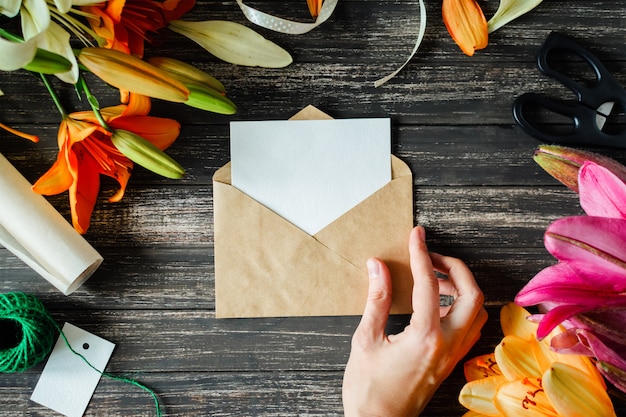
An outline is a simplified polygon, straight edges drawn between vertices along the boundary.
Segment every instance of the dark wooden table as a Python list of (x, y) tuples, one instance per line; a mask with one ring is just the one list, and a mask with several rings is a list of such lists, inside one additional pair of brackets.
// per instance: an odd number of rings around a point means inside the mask
[[(484, 291), (490, 318), (472, 355), (491, 351), (501, 338), (498, 316), (500, 307), (510, 300), (535, 273), (554, 262), (542, 245), (542, 234), (550, 222), (560, 217), (581, 213), (576, 195), (544, 173), (531, 159), (538, 142), (515, 125), (511, 115), (511, 102), (524, 91), (541, 91), (566, 97), (567, 91), (537, 71), (533, 55), (551, 31), (565, 31), (597, 54), (620, 82), (626, 85), (626, 3), (615, 0), (545, 0), (536, 10), (492, 34), (489, 47), (470, 58), (462, 54), (447, 33), (441, 17), (441, 1), (427, 1), (428, 27), (420, 52), (396, 78), (378, 89), (371, 84), (404, 62), (418, 33), (418, 1), (341, 1), (330, 20), (307, 35), (284, 35), (255, 27), (245, 19), (234, 1), (199, 1), (188, 20), (226, 19), (246, 24), (289, 50), (295, 62), (285, 69), (247, 68), (223, 63), (176, 33), (165, 31), (165, 42), (147, 49), (147, 55), (169, 55), (193, 63), (223, 81), (240, 110), (234, 117), (221, 116), (155, 100), (152, 115), (175, 118), (183, 124), (180, 137), (168, 152), (188, 170), (181, 181), (166, 180), (137, 167), (123, 201), (113, 204), (105, 202), (116, 187), (106, 179), (86, 238), (105, 258), (104, 264), (82, 288), (66, 298), (4, 248), (0, 248), (0, 292), (25, 291), (40, 297), (58, 322), (69, 321), (117, 344), (107, 370), (112, 373), (129, 374), (156, 390), (168, 416), (246, 416), (341, 415), (341, 380), (358, 317), (328, 317), (219, 320), (215, 318), (213, 239), (212, 174), (229, 160), (228, 123), (233, 120), (286, 119), (310, 103), (336, 118), (365, 117), (392, 117), (393, 153), (409, 164), (414, 176), (415, 223), (425, 225), (431, 249), (466, 260)], [(0, 121), (41, 136), (37, 145), (0, 131), (0, 150), (29, 181), (35, 181), (55, 161), (59, 115), (39, 80), (24, 71), (0, 74)], [(151, 398), (141, 390), (116, 381), (102, 379), (86, 413), (90, 416), (154, 415)], [(43, 367), (43, 363), (24, 373), (0, 375), (0, 416), (55, 414), (29, 400)], [(456, 399), (464, 382), (461, 369), (456, 370), (433, 398), (423, 416), (458, 416), (465, 412)], [(284, 16), (306, 17), (305, 1), (259, 2), (249, 3)], [(73, 90), (53, 81), (69, 110), (86, 109), (86, 104), (77, 102)], [(103, 105), (116, 104), (117, 93), (99, 84), (94, 90)], [(48, 199), (64, 216), (69, 217), (67, 193)], [(596, 150), (626, 163), (626, 152), (600, 148)], [(498, 2), (481, 2), (488, 17), (494, 12)], [(616, 399), (617, 415), (626, 416), (626, 404)], [(390, 326), (400, 330), (404, 318), (396, 317)]]

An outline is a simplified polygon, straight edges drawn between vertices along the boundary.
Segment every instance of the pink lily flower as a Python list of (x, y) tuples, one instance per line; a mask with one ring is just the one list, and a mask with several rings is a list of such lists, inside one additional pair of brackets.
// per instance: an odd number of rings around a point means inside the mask
[(548, 227), (544, 240), (545, 246), (551, 254), (562, 261), (539, 272), (516, 296), (515, 302), (522, 306), (550, 303), (555, 306), (543, 316), (536, 336), (541, 339), (559, 324), (573, 316), (601, 307), (611, 307), (626, 306), (626, 219), (618, 219), (584, 216), (575, 216), (557, 220)]
[(566, 153), (568, 158), (558, 160), (552, 155), (541, 153), (541, 157), (552, 163), (552, 175), (579, 193), (581, 206), (587, 215), (563, 218), (549, 225), (544, 237), (545, 248), (560, 262), (539, 272), (516, 296), (515, 300), (520, 306), (541, 305), (546, 312), (538, 317), (540, 321), (537, 331), (537, 338), (542, 339), (561, 323), (568, 329), (551, 340), (551, 348), (558, 352), (590, 356), (597, 359), (597, 368), (604, 377), (622, 391), (626, 392), (626, 179), (622, 178), (625, 167), (612, 160), (610, 164), (606, 164), (599, 158), (588, 159), (574, 151), (571, 155), (562, 149), (557, 149), (559, 156)]

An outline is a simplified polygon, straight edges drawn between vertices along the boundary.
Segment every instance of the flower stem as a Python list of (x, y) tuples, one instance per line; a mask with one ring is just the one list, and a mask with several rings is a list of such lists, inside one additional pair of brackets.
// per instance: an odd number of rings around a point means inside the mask
[(41, 79), (42, 77), (43, 82), (47, 89), (51, 97), (62, 117), (62, 118), (66, 118), (68, 115), (61, 103), (58, 96), (52, 87), (46, 75), (41, 73), (40, 72)]
[(96, 97), (92, 94), (84, 78), (81, 76), (78, 81), (78, 84), (80, 88), (84, 93), (87, 98), (87, 100), (93, 111), (96, 118), (102, 127), (106, 130), (110, 132), (114, 131), (106, 122), (101, 114), (99, 104)]

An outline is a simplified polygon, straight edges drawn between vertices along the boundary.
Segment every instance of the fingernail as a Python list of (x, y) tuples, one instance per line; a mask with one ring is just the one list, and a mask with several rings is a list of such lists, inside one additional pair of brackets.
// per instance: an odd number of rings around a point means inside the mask
[(422, 241), (425, 241), (426, 236), (425, 235), (425, 229), (421, 226), (417, 226), (419, 227), (416, 227), (419, 239)]
[(380, 267), (377, 261), (373, 259), (369, 259), (367, 262), (367, 267), (370, 280), (371, 279), (378, 278), (380, 274)]

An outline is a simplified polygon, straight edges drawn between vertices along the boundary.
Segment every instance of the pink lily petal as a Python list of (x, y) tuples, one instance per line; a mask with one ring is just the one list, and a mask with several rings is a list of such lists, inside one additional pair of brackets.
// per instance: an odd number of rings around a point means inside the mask
[(608, 309), (601, 308), (597, 310), (593, 310), (577, 316), (570, 320), (575, 327), (591, 331), (597, 336), (609, 344), (621, 345), (626, 347), (626, 306), (619, 306)]
[(523, 307), (548, 302), (572, 304), (596, 305), (620, 295), (626, 288), (626, 269), (623, 275), (616, 275), (588, 263), (576, 262), (560, 262), (541, 271), (516, 295), (515, 302)]
[(589, 216), (595, 216), (626, 219), (626, 184), (608, 169), (591, 161), (586, 161), (579, 170), (578, 177), (580, 200), (581, 206)]
[(570, 261), (585, 262), (606, 269), (618, 275), (623, 274), (626, 269), (626, 220), (610, 218), (585, 216), (574, 216), (560, 219), (552, 223), (548, 228), (544, 236), (544, 243), (547, 250), (560, 261)]
[(578, 336), (579, 329), (569, 329), (566, 331), (558, 334), (552, 337), (550, 344), (551, 348), (557, 353), (579, 355), (592, 357), (594, 355), (589, 346), (582, 343)]
[(584, 313), (589, 311), (598, 310), (599, 305), (600, 306), (608, 311), (614, 308), (621, 308), (626, 307), (626, 297), (618, 297), (607, 300), (601, 304), (582, 304), (584, 305), (569, 304), (561, 305), (553, 308), (545, 314), (537, 330), (537, 338), (541, 340), (547, 336), (552, 330), (562, 322), (569, 319), (575, 315)]
[(593, 356), (599, 360), (605, 362), (610, 363), (622, 369), (626, 370), (626, 361), (625, 354), (626, 346), (622, 346), (610, 347), (599, 338), (591, 331), (580, 329), (571, 329), (552, 338), (550, 342), (553, 349), (560, 353), (567, 353), (582, 354), (588, 356)]
[(540, 341), (547, 336), (550, 332), (562, 322), (577, 314), (579, 314), (591, 310), (594, 306), (584, 305), (573, 305), (567, 304), (558, 306), (552, 309), (545, 314), (537, 329), (537, 337)]

